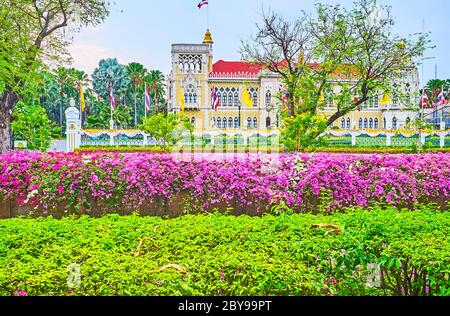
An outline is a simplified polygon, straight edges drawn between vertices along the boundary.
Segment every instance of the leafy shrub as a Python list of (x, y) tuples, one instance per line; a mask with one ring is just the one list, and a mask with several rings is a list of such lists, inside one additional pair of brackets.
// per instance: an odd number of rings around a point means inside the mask
[(185, 134), (192, 134), (194, 128), (192, 124), (189, 119), (183, 115), (171, 114), (165, 115), (160, 113), (155, 115), (145, 118), (143, 124), (140, 125), (139, 128), (149, 134), (153, 138), (157, 140), (158, 142), (163, 143), (165, 148), (169, 148), (175, 145), (182, 139)]
[(14, 120), (11, 124), (14, 135), (16, 139), (25, 140), (28, 144), (28, 149), (46, 151), (49, 147), (51, 140), (52, 132), (54, 127), (51, 123), (44, 108), (39, 105), (26, 105), (22, 103), (19, 103), (14, 112)]
[[(111, 215), (97, 219), (86, 217), (68, 217), (58, 221), (51, 218), (27, 219), (13, 219), (0, 221), (0, 295), (239, 295), (247, 296), (272, 295), (450, 295), (450, 241), (448, 234), (450, 227), (450, 214), (437, 212), (425, 205), (419, 212), (406, 212), (391, 208), (384, 210), (376, 208), (368, 212), (361, 209), (348, 210), (347, 214), (321, 215), (301, 214), (290, 215), (288, 209), (281, 207), (277, 212), (278, 216), (250, 217), (246, 216), (234, 217), (216, 214), (189, 216), (169, 220), (153, 217)], [(79, 264), (81, 276), (79, 287), (71, 288), (67, 282), (70, 272), (67, 268), (74, 264)], [(325, 223), (339, 227), (339, 233), (329, 233), (330, 228), (312, 228)], [(381, 267), (375, 274), (368, 268), (372, 265)], [(414, 271), (421, 276), (414, 279)]]

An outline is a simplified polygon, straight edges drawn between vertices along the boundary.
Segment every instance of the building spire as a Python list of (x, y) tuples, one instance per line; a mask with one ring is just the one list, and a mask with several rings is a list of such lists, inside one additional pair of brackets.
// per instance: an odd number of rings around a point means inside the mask
[(203, 44), (210, 44), (210, 45), (214, 44), (211, 33), (210, 32), (208, 28), (207, 30), (204, 37)]

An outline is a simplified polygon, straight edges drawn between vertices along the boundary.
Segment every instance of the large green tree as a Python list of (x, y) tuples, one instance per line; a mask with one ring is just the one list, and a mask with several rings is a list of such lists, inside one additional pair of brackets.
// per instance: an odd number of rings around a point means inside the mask
[(450, 79), (445, 80), (437, 79), (432, 79), (427, 83), (426, 87), (429, 94), (429, 100), (430, 104), (433, 104), (442, 90), (442, 88), (445, 92), (446, 97), (448, 100), (449, 96), (447, 93), (450, 89)]
[(123, 65), (119, 64), (116, 58), (109, 59), (105, 59), (100, 61), (98, 67), (94, 71), (92, 75), (94, 91), (105, 101), (109, 100), (110, 92), (110, 85), (112, 85), (114, 95), (116, 99), (124, 97), (130, 83), (130, 79), (128, 75), (126, 67)]
[(130, 79), (130, 88), (133, 96), (134, 108), (134, 122), (136, 128), (138, 124), (138, 96), (142, 96), (143, 94), (144, 79), (148, 72), (146, 68), (140, 63), (132, 62), (126, 66), (127, 73)]
[[(258, 31), (251, 40), (243, 43), (241, 50), (242, 58), (259, 64), (280, 76), (286, 87), (285, 94), (287, 98), (285, 116), (290, 117), (306, 114), (310, 117), (314, 117), (320, 109), (324, 108), (327, 101), (326, 97), (331, 98), (335, 105), (333, 114), (326, 118), (328, 127), (345, 115), (359, 108), (377, 93), (394, 90), (393, 84), (405, 71), (413, 69), (415, 59), (423, 54), (428, 42), (426, 34), (419, 34), (416, 39), (412, 36), (408, 38), (401, 37), (394, 32), (395, 21), (388, 6), (376, 6), (375, 1), (369, 0), (357, 0), (351, 10), (338, 5), (317, 4), (315, 15), (301, 12), (298, 19), (291, 21), (272, 11), (264, 12), (262, 23), (257, 25)], [(324, 130), (313, 128), (304, 130), (308, 133), (321, 134)], [(333, 90), (337, 84), (340, 93), (326, 96), (328, 91)], [(307, 122), (312, 120), (302, 120)]]
[(0, 3), (0, 153), (11, 149), (12, 141), (11, 121), (14, 108), (21, 97), (29, 82), (37, 72), (43, 69), (43, 64), (56, 63), (68, 59), (67, 49), (70, 39), (69, 34), (87, 25), (96, 25), (102, 22), (108, 14), (109, 3), (103, 0), (3, 0)]

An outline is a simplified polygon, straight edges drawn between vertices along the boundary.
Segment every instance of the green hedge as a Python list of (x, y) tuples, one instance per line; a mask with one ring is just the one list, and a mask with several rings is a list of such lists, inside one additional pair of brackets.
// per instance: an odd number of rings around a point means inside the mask
[[(287, 215), (281, 210), (278, 215), (259, 218), (246, 216), (234, 217), (219, 214), (188, 216), (170, 220), (152, 217), (110, 215), (99, 219), (86, 217), (55, 220), (51, 218), (29, 219), (13, 219), (0, 221), (0, 295), (195, 295), (390, 295), (450, 295), (450, 213), (439, 213), (428, 206), (419, 211), (405, 212), (392, 209), (354, 210), (346, 214), (320, 215)], [(79, 264), (81, 271), (81, 286), (72, 290), (67, 284), (68, 272), (67, 267), (72, 264)], [(384, 274), (380, 284), (367, 285), (370, 263), (379, 264)], [(313, 228), (314, 224), (334, 224), (341, 230), (330, 234), (330, 228)]]

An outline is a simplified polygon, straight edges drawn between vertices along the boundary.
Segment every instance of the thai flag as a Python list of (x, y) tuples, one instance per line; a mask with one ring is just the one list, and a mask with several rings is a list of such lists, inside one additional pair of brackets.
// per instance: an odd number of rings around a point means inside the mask
[(145, 84), (145, 106), (146, 112), (150, 112), (151, 102), (149, 94), (149, 90), (147, 84)]
[(427, 92), (425, 88), (424, 87), (423, 94), (421, 100), (421, 106), (423, 107), (427, 104), (429, 99), (428, 98)]
[(444, 92), (443, 88), (437, 98), (436, 103), (439, 107), (439, 105), (443, 105), (447, 104), (447, 102), (445, 98)]
[(220, 102), (219, 98), (216, 93), (214, 87), (212, 87), (211, 102), (211, 106), (213, 110), (217, 112), (218, 107), (220, 106)]
[(113, 92), (113, 86), (111, 82), (110, 85), (110, 102), (112, 107), (115, 107), (116, 105), (116, 103)]
[(208, 3), (209, 5), (208, 0), (203, 0), (198, 4), (198, 8), (201, 9), (204, 5), (208, 5)]

